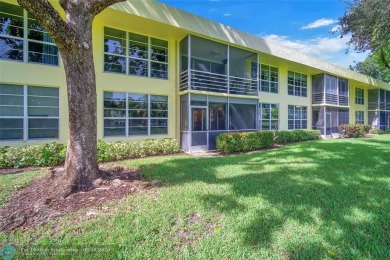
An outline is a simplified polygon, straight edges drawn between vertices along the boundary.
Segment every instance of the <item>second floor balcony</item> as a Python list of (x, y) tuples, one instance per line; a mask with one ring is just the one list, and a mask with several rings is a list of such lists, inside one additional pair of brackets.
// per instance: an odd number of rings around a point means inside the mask
[(314, 75), (312, 78), (313, 89), (312, 100), (312, 104), (323, 105), (344, 106), (349, 106), (349, 90), (348, 81), (344, 79), (329, 75), (325, 74), (318, 75)]
[(181, 63), (180, 84), (180, 91), (191, 90), (220, 93), (242, 95), (258, 95), (259, 84), (258, 75), (259, 68), (258, 57), (256, 53), (192, 35), (189, 35), (182, 40), (180, 44)]
[(255, 79), (242, 78), (238, 77), (224, 75), (208, 72), (197, 70), (191, 70), (191, 69), (182, 72), (180, 76), (180, 91), (191, 90), (197, 90), (201, 91), (221, 93), (243, 95), (258, 95), (258, 81)]

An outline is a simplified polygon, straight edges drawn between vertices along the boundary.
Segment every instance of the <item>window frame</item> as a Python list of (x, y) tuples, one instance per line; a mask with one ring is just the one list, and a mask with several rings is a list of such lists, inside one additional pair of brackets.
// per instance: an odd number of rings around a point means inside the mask
[(364, 89), (360, 88), (356, 88), (355, 91), (355, 104), (360, 105), (364, 105), (365, 103), (365, 96)]
[[(30, 39), (29, 36), (29, 31), (35, 29), (29, 29), (29, 20), (37, 21), (33, 17), (29, 18), (29, 13), (23, 8), (21, 6), (10, 3), (0, 1), (1, 3), (14, 6), (23, 10), (23, 14), (22, 18), (23, 22), (23, 37), (20, 37), (0, 34), (0, 38), (5, 38), (18, 40), (23, 42), (23, 49), (21, 50), (22, 54), (22, 60), (5, 58), (0, 58), (0, 60), (18, 62), (28, 63), (49, 66), (60, 67), (61, 62), (61, 58), (60, 53), (57, 46), (54, 42), (47, 42), (38, 40)], [(58, 64), (54, 64), (41, 62), (30, 61), (29, 58), (30, 49), (29, 48), (29, 43), (34, 43), (44, 45), (54, 46), (57, 50)], [(2, 13), (12, 16), (16, 15), (2, 11)], [(43, 30), (42, 33), (48, 33)], [(54, 55), (48, 54), (52, 56)]]
[[(148, 136), (168, 136), (170, 132), (169, 125), (169, 95), (150, 94), (118, 91), (119, 92), (107, 91), (103, 91), (103, 134), (103, 138), (123, 138)], [(125, 100), (125, 113), (124, 117), (111, 117), (113, 116), (105, 117), (105, 109), (113, 109), (108, 107), (106, 108), (104, 104), (106, 99), (104, 95), (106, 93), (111, 93), (124, 94), (126, 99)], [(129, 97), (132, 95), (143, 95), (147, 97), (146, 101), (147, 105), (147, 116), (139, 117), (130, 116), (129, 113), (130, 108), (129, 107)], [(110, 127), (105, 127), (105, 120), (125, 120), (125, 135), (105, 135), (105, 129)], [(166, 117), (152, 117), (152, 111), (160, 111), (158, 110), (152, 110), (152, 103), (156, 103), (157, 101), (151, 101), (153, 96), (158, 96), (165, 97), (166, 101), (167, 109), (162, 111), (166, 111), (167, 115)], [(147, 130), (147, 134), (130, 134), (129, 127), (130, 129), (130, 120), (147, 120), (147, 124), (146, 126)], [(153, 126), (151, 125), (152, 120), (166, 120), (166, 133), (153, 134), (152, 131)], [(141, 101), (134, 101), (136, 104), (137, 102), (141, 103)], [(157, 102), (164, 103), (161, 100)]]
[[(279, 130), (280, 108), (280, 105), (275, 103), (259, 103), (259, 129), (262, 131), (274, 131)], [(267, 105), (271, 106), (269, 108), (270, 111), (269, 114), (269, 118), (263, 118), (263, 105)], [(272, 106), (276, 106), (276, 107), (278, 110), (277, 119), (273, 119), (272, 116)], [(263, 121), (268, 121), (269, 126), (268, 129), (264, 129), (263, 126)], [(272, 128), (273, 122), (276, 122), (277, 126), (276, 130)]]
[[(306, 74), (301, 73), (293, 71), (288, 70), (287, 75), (287, 91), (288, 95), (292, 96), (305, 97), (307, 98), (308, 94), (307, 92), (308, 90), (308, 75)], [(293, 82), (294, 83), (290, 84), (289, 79), (289, 74), (292, 73), (293, 73)], [(301, 85), (299, 87), (296, 83), (298, 79), (297, 78), (299, 75), (299, 80), (301, 83)], [(304, 76), (306, 84), (304, 87), (303, 84), (302, 77)], [(294, 93), (290, 93), (290, 88), (292, 88), (292, 92)], [(299, 89), (299, 94), (297, 94), (298, 92)], [(302, 90), (305, 89), (305, 91)], [(304, 95), (302, 94), (305, 93)]]
[(365, 123), (364, 116), (364, 111), (355, 111), (355, 124), (363, 124)]
[[(288, 105), (288, 130), (309, 129), (308, 128), (307, 122), (308, 120), (308, 108), (307, 106), (293, 105)], [(290, 109), (293, 108), (293, 118), (290, 118)], [(307, 110), (306, 111), (306, 116), (304, 119), (303, 114), (303, 109)], [(298, 128), (295, 126), (297, 125), (296, 122), (298, 122), (300, 123), (300, 127)], [(290, 128), (290, 121), (292, 121), (293, 127), (294, 128)], [(305, 122), (306, 126), (307, 127), (303, 128), (303, 122)], [(299, 118), (297, 118), (297, 114), (299, 114)], [(296, 110), (299, 108), (299, 111)]]
[[(127, 31), (122, 29), (114, 28), (116, 27), (103, 26), (103, 42), (102, 40), (103, 52), (102, 51), (103, 58), (102, 71), (105, 73), (111, 73), (130, 76), (149, 78), (154, 79), (169, 80), (169, 70), (170, 72), (169, 63), (169, 54), (170, 52), (169, 47), (170, 45), (169, 40), (150, 36), (133, 32)], [(109, 29), (119, 31), (125, 34), (125, 46), (121, 47), (125, 49), (123, 54), (115, 54), (105, 51), (105, 35), (106, 37), (105, 29)], [(134, 35), (148, 38), (147, 39), (147, 58), (134, 57), (130, 55), (130, 41), (138, 42), (130, 39), (130, 35)], [(121, 57), (125, 59), (125, 68), (124, 73), (107, 70), (105, 68), (105, 59), (106, 55), (111, 55)], [(151, 43), (154, 40), (161, 41), (166, 43), (165, 52), (166, 62), (155, 60), (152, 59), (153, 53), (152, 54), (153, 46), (157, 48), (162, 47)], [(143, 61), (147, 62), (147, 76), (132, 74), (130, 72), (130, 61), (132, 60)], [(166, 66), (166, 77), (156, 77), (152, 76), (152, 64), (158, 64)]]
[[(272, 66), (267, 64), (259, 63), (259, 75), (259, 92), (264, 92), (278, 94), (279, 92), (279, 71), (278, 67)], [(262, 71), (263, 66), (267, 66), (268, 68), (268, 80), (262, 79), (263, 74)], [(272, 81), (271, 79), (272, 69), (276, 69), (277, 76), (276, 77), (277, 80), (276, 81)], [(271, 91), (271, 87), (272, 83), (276, 84), (276, 93), (275, 91)], [(268, 83), (268, 90), (263, 90), (263, 82), (266, 83)]]
[[(22, 141), (24, 142), (28, 141), (47, 140), (59, 140), (60, 132), (60, 109), (61, 103), (60, 96), (60, 92), (58, 87), (51, 87), (31, 85), (7, 84), (3, 84), (1, 85), (19, 86), (23, 88), (23, 95), (16, 95), (23, 97), (23, 106), (19, 106), (23, 108), (23, 116), (1, 116), (0, 114), (0, 119), (22, 119), (23, 125), (22, 129), (23, 131), (23, 138), (17, 139), (2, 139), (1, 142), (18, 142)], [(32, 138), (29, 137), (29, 132), (30, 128), (29, 125), (29, 121), (35, 119), (53, 119), (58, 120), (57, 127), (58, 131), (56, 137)], [(29, 106), (28, 98), (30, 97), (58, 98), (58, 107), (52, 106)], [(58, 116), (47, 116), (29, 115), (29, 107), (50, 107), (58, 109)], [(31, 87), (31, 88), (38, 87), (43, 88), (58, 89), (58, 97), (49, 96), (29, 95), (27, 90)], [(6, 106), (8, 105), (0, 105), (0, 107)], [(0, 94), (1, 96), (5, 94)], [(15, 128), (10, 128), (13, 129)]]

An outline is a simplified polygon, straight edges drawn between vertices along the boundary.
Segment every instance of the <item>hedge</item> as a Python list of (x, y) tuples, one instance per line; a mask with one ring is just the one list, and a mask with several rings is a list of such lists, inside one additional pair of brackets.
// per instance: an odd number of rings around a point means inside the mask
[(273, 132), (267, 131), (263, 131), (261, 132), (252, 132), (230, 133), (223, 133), (218, 135), (216, 139), (216, 144), (217, 150), (228, 153), (228, 152), (251, 151), (269, 147), (272, 147), (274, 144), (274, 136)]
[[(40, 145), (35, 145), (20, 147), (0, 147), (0, 169), (11, 168), (19, 168), (33, 166), (56, 166), (64, 163), (66, 154), (66, 144), (51, 143), (50, 144)], [(144, 157), (152, 155), (171, 154), (179, 152), (180, 148), (178, 142), (174, 139), (166, 138), (164, 139), (149, 139), (139, 143), (130, 143), (118, 141), (116, 142), (108, 142), (101, 140), (98, 141), (97, 149), (98, 153), (98, 160), (100, 163), (112, 161)]]
[(275, 143), (286, 143), (303, 141), (316, 140), (321, 138), (321, 132), (318, 130), (284, 130), (280, 131), (275, 132)]
[(344, 131), (344, 135), (347, 137), (351, 138), (355, 138), (362, 137), (369, 133), (370, 129), (371, 131), (371, 126), (367, 125), (359, 124), (344, 124), (339, 127)]

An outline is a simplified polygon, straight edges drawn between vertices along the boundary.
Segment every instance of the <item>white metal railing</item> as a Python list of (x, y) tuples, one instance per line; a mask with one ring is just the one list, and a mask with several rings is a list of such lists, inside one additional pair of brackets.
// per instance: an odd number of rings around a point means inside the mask
[(195, 70), (185, 70), (180, 75), (180, 91), (188, 90), (188, 89), (204, 91), (210, 92), (225, 93), (244, 95), (257, 95), (258, 91), (258, 81), (254, 79), (243, 78), (230, 76), (203, 71)]
[(313, 93), (312, 96), (312, 104), (327, 104), (343, 106), (349, 106), (349, 97), (347, 96), (343, 96), (335, 94), (325, 93), (325, 95), (322, 91), (322, 93)]

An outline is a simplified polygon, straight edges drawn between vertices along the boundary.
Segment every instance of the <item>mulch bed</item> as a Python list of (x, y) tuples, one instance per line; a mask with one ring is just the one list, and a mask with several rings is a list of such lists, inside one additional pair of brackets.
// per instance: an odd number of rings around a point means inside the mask
[(130, 194), (145, 191), (149, 192), (155, 195), (156, 193), (153, 189), (156, 185), (156, 183), (144, 180), (137, 168), (129, 168), (118, 166), (100, 166), (102, 177), (94, 182), (94, 188), (86, 192), (79, 192), (72, 194), (65, 198), (53, 196), (56, 182), (60, 171), (57, 171), (53, 176), (53, 171), (48, 170), (44, 176), (34, 180), (11, 196), (6, 203), (5, 207), (0, 209), (0, 230), (9, 232), (18, 228), (30, 228), (53, 220), (68, 213), (91, 208), (112, 201), (118, 200)]

